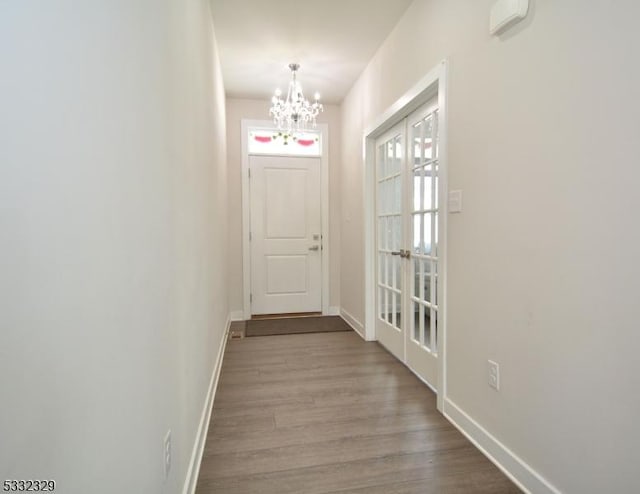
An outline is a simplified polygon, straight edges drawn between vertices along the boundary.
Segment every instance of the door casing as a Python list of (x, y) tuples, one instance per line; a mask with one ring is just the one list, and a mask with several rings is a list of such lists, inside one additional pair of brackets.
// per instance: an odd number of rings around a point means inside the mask
[[(243, 287), (243, 320), (251, 319), (251, 256), (250, 233), (250, 190), (249, 167), (248, 134), (253, 129), (276, 129), (272, 121), (264, 120), (241, 119), (242, 176), (242, 243)], [(330, 295), (329, 263), (330, 259), (329, 212), (329, 158), (328, 153), (329, 147), (328, 124), (317, 124), (316, 128), (321, 134), (321, 199), (322, 235), (322, 315), (328, 315), (338, 311), (331, 309), (329, 305)]]
[(440, 174), (439, 194), (442, 199), (439, 229), (439, 243), (441, 247), (441, 271), (439, 275), (438, 298), (442, 305), (439, 324), (439, 344), (437, 409), (443, 412), (446, 393), (447, 319), (447, 246), (448, 186), (447, 182), (448, 168), (447, 137), (447, 82), (448, 62), (444, 59), (386, 110), (376, 117), (365, 128), (363, 135), (363, 147), (365, 159), (364, 196), (364, 232), (365, 314), (365, 340), (376, 341), (375, 326), (376, 311), (375, 296), (376, 283), (375, 272), (375, 143), (378, 137), (421, 106), (437, 95), (439, 112)]

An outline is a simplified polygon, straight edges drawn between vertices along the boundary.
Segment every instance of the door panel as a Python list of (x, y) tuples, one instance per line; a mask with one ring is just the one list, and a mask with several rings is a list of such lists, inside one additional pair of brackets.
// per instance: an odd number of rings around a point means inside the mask
[(433, 103), (418, 110), (408, 117), (407, 125), (411, 141), (408, 152), (410, 166), (408, 170), (412, 197), (410, 201), (409, 213), (412, 217), (410, 234), (412, 255), (409, 278), (410, 288), (410, 337), (407, 343), (407, 364), (436, 390), (437, 386), (438, 353), (437, 338), (438, 329), (437, 325), (438, 315), (437, 293), (439, 260), (438, 255), (438, 226), (439, 218), (438, 185), (439, 162), (437, 142), (437, 107)]
[(400, 251), (404, 241), (403, 208), (402, 200), (404, 189), (403, 183), (404, 151), (403, 126), (399, 124), (376, 141), (376, 165), (377, 239), (377, 307), (376, 330), (380, 342), (399, 358), (404, 358), (403, 311), (404, 271)]
[(308, 255), (295, 255), (283, 256), (266, 256), (266, 272), (267, 294), (304, 293), (307, 291), (308, 281)]
[(439, 167), (437, 121), (437, 106), (434, 100), (415, 112), (376, 140), (376, 240), (377, 270), (376, 331), (379, 341), (435, 389), (437, 385), (438, 314), (439, 308), (437, 299), (439, 266), (438, 247), (439, 201)]
[(307, 207), (306, 184), (309, 172), (305, 169), (285, 168), (264, 168), (265, 192), (264, 213), (266, 225), (266, 239), (305, 239), (307, 234)]
[(321, 233), (320, 180), (320, 158), (269, 156), (250, 156), (251, 234), (251, 270), (252, 314), (267, 314), (321, 311)]

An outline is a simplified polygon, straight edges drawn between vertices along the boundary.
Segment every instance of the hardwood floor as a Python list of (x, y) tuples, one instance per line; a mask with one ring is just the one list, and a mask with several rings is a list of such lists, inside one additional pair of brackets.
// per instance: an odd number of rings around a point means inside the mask
[(366, 343), (353, 332), (258, 337), (228, 341), (199, 477), (196, 494), (283, 494), (358, 493), (369, 494), (480, 493), (503, 494), (520, 492), (504, 475), (436, 411), (435, 395), (406, 368), (376, 343)]

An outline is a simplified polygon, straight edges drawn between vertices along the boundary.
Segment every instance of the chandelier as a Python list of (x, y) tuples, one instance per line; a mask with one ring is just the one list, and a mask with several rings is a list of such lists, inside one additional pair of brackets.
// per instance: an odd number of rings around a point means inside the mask
[(306, 130), (309, 123), (315, 128), (317, 115), (323, 111), (323, 105), (319, 101), (320, 95), (316, 92), (314, 96), (314, 102), (312, 103), (305, 99), (302, 90), (302, 88), (296, 77), (297, 72), (300, 66), (296, 63), (290, 63), (289, 67), (292, 73), (292, 78), (290, 82), (287, 94), (285, 99), (282, 98), (282, 92), (277, 88), (272, 99), (272, 105), (269, 112), (280, 131), (285, 131), (292, 134)]

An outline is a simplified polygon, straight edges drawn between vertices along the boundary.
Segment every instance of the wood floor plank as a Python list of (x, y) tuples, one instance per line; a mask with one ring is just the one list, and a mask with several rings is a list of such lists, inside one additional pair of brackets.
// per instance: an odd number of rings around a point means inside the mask
[(417, 413), (430, 414), (436, 413), (441, 419), (445, 420), (435, 409), (435, 401), (429, 397), (415, 393), (396, 401), (377, 402), (376, 407), (367, 402), (354, 402), (347, 404), (334, 404), (321, 406), (317, 405), (312, 408), (306, 407), (282, 407), (273, 409), (277, 427), (287, 427), (337, 420), (341, 417), (349, 417), (355, 420), (364, 420)]
[(336, 440), (346, 436), (352, 438), (361, 436), (378, 435), (408, 431), (443, 429), (448, 428), (448, 422), (439, 414), (435, 412), (430, 414), (419, 413), (403, 415), (394, 415), (365, 419), (357, 419), (347, 418), (341, 421), (337, 420), (318, 422), (301, 426), (285, 427), (260, 428), (259, 426), (269, 422), (266, 420), (254, 421), (258, 426), (239, 424), (236, 428), (220, 427), (216, 421), (209, 433), (215, 447), (212, 451), (205, 450), (205, 455), (210, 452), (223, 454), (305, 444), (317, 441), (318, 436), (328, 440)]
[[(373, 406), (396, 399), (400, 395), (406, 397), (426, 397), (431, 391), (424, 386), (421, 388), (412, 383), (410, 384), (403, 384), (396, 387), (389, 387), (361, 389), (356, 388), (349, 390), (342, 390), (338, 389), (333, 392), (327, 392), (319, 391), (311, 394), (315, 404), (319, 406), (328, 405), (338, 405), (346, 403), (359, 403), (363, 404), (367, 403)], [(432, 397), (433, 402), (435, 405), (435, 397)]]
[(304, 404), (313, 405), (313, 397), (308, 395), (288, 395), (284, 392), (282, 396), (261, 396), (252, 398), (248, 397), (246, 400), (238, 401), (229, 400), (225, 401), (222, 400), (215, 405), (218, 409), (244, 407), (266, 407), (290, 404)]
[(256, 407), (252, 406), (247, 406), (241, 403), (233, 403), (223, 407), (219, 407), (214, 403), (212, 422), (217, 417), (248, 417), (261, 416), (265, 414), (274, 414), (280, 426), (289, 426), (300, 425), (331, 420), (331, 417), (338, 418), (347, 416), (353, 419), (359, 419), (416, 413), (438, 413), (435, 409), (435, 398), (431, 395), (423, 392), (396, 396), (396, 400), (380, 402), (373, 408), (370, 403), (348, 403), (342, 402), (335, 404), (323, 405), (304, 403), (274, 403)]
[(282, 494), (293, 493), (316, 494), (343, 493), (363, 494), (462, 493), (512, 494), (520, 491), (436, 410), (436, 395), (384, 349), (375, 343), (365, 343), (354, 332), (342, 332), (250, 338), (230, 341), (226, 350), (197, 485), (196, 494)]
[(220, 453), (203, 456), (202, 466), (208, 474), (218, 477), (243, 475), (329, 464), (336, 462), (348, 462), (377, 456), (382, 457), (387, 456), (437, 450), (451, 449), (465, 445), (466, 441), (456, 430), (419, 430), (413, 431), (367, 436), (347, 436), (327, 441), (315, 436), (312, 447), (306, 444), (276, 447), (233, 453)]
[[(291, 369), (308, 369), (327, 367), (343, 364), (345, 360), (345, 355), (327, 355), (320, 358), (313, 358), (303, 355), (296, 355), (291, 357), (286, 357), (286, 362)], [(397, 362), (390, 354), (376, 352), (374, 353), (367, 353), (353, 354), (349, 355), (349, 362), (361, 365), (393, 364)]]
[(260, 437), (267, 432), (272, 431), (276, 429), (274, 413), (264, 413), (266, 414), (257, 415), (250, 417), (216, 417), (212, 419), (210, 428), (208, 432), (209, 437), (235, 436), (239, 432), (246, 434), (256, 434)]

